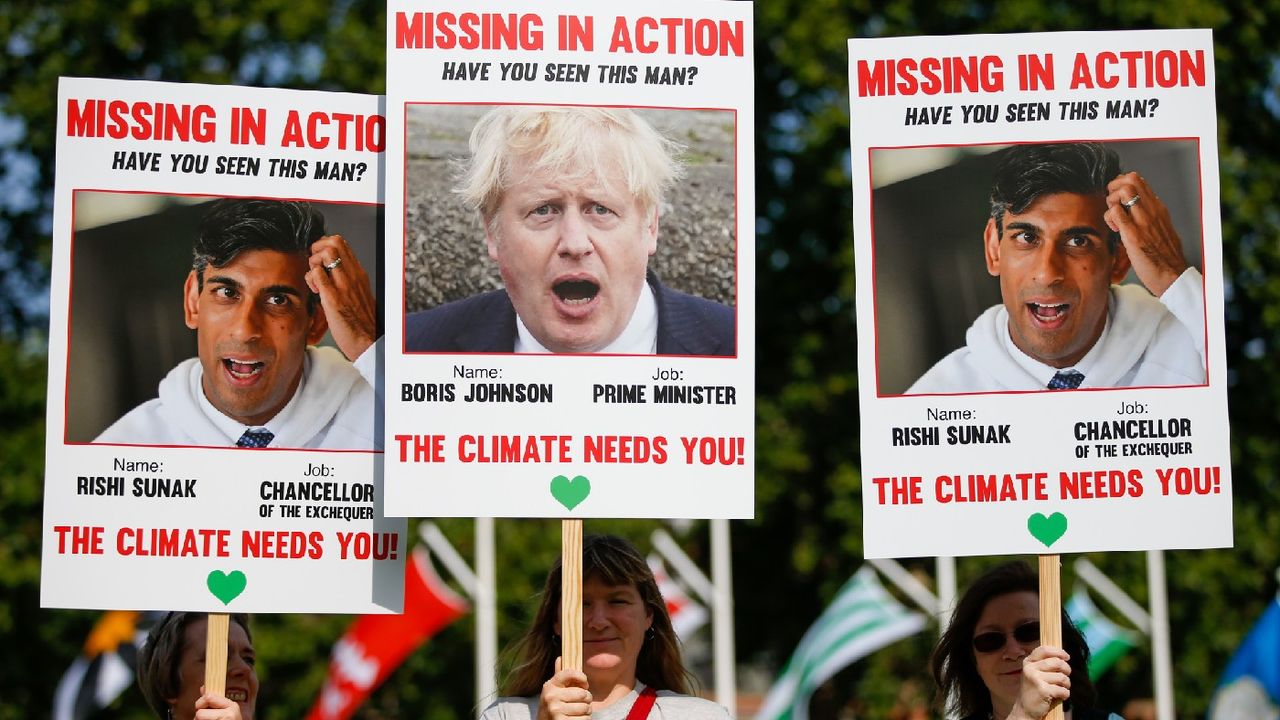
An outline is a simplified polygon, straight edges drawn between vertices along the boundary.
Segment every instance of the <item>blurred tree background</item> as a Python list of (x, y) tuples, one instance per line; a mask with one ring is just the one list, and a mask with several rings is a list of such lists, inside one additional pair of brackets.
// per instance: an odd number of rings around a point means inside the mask
[[(757, 201), (758, 313), (757, 520), (733, 524), (737, 649), (742, 674), (771, 678), (810, 623), (862, 561), (846, 58), (846, 37), (1207, 26), (1215, 31), (1235, 512), (1235, 550), (1168, 552), (1178, 716), (1202, 717), (1226, 659), (1277, 589), (1274, 571), (1280, 562), (1280, 374), (1274, 354), (1280, 344), (1280, 124), (1280, 65), (1274, 38), (1280, 35), (1280, 0), (1062, 1), (760, 0), (756, 3)], [(0, 638), (0, 720), (47, 717), (55, 683), (75, 655), (98, 613), (39, 609), (39, 558), (45, 374), (56, 85), (59, 75), (281, 86), (382, 93), (386, 6), (369, 0), (128, 0), (121, 2), (9, 0), (0, 9), (0, 266)], [(320, 687), (331, 646), (347, 623), (346, 617), (281, 615), (255, 618), (262, 681), (261, 719), (301, 718)], [(360, 711), (361, 718), (454, 718), (471, 713), (472, 626), (466, 617), (416, 653)], [(920, 636), (885, 649), (836, 676), (814, 699), (813, 717), (884, 717), (927, 702), (933, 690), (924, 670), (930, 637)], [(558, 551), (558, 528), (553, 522), (499, 522), (501, 640), (505, 642), (524, 624), (543, 573)], [(1150, 653), (1141, 648), (1123, 659), (1100, 683), (1101, 695), (1112, 708), (1151, 694)], [(1147, 601), (1143, 555), (1115, 553), (1090, 557), (1141, 602)], [(141, 694), (132, 689), (100, 717), (146, 718)], [(644, 545), (653, 523), (590, 522), (588, 531), (619, 531)], [(446, 534), (469, 556), (470, 521), (442, 522)], [(959, 564), (962, 585), (990, 561), (964, 558)], [(705, 554), (705, 528), (694, 526), (684, 545)], [(930, 558), (904, 563), (930, 573)]]

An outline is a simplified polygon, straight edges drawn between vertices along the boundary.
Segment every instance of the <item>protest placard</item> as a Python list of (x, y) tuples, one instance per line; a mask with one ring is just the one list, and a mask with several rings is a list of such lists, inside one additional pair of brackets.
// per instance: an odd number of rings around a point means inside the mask
[(63, 78), (59, 85), (41, 602), (44, 607), (189, 610), (216, 612), (399, 612), (403, 601), (404, 521), (382, 513), (380, 402), (375, 393), (376, 306), (381, 235), (379, 178), (386, 128), (379, 97), (360, 95), (166, 83)]
[(857, 284), (864, 534), (867, 557), (1042, 553), (1230, 546), (1231, 502), (1212, 40), (1209, 31), (1156, 31), (850, 40), (851, 156)]
[(387, 375), (388, 513), (427, 516), (563, 517), (749, 517), (753, 514), (754, 414), (754, 223), (751, 6), (726, 2), (651, 3), (638, 10), (605, 9), (590, 2), (467, 4), (397, 0), (388, 9), (388, 142)]

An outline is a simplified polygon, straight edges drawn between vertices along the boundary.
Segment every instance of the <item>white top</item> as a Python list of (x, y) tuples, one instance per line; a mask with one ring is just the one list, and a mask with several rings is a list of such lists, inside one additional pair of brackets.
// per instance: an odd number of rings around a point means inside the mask
[[(275, 436), (268, 447), (370, 450), (381, 448), (381, 438), (375, 431), (375, 413), (380, 413), (382, 405), (373, 387), (382, 343), (380, 338), (352, 364), (336, 348), (307, 348), (302, 380), (289, 402), (266, 426)], [(159, 384), (159, 396), (136, 407), (107, 428), (94, 442), (105, 443), (226, 447), (234, 445), (247, 427), (221, 413), (209, 403), (202, 390), (202, 367), (198, 358), (189, 358), (172, 369)]]
[(1043, 384), (1045, 388), (1058, 372), (1077, 371), (1088, 379), (1106, 344), (1111, 324), (1112, 307), (1109, 302), (1108, 312), (1105, 317), (1103, 330), (1089, 351), (1073, 366), (1061, 368), (1055, 368), (1025, 354), (1014, 344), (1011, 334), (1006, 332), (1004, 336), (1005, 350), (1030, 375), (1045, 379)]
[[(658, 690), (655, 703), (648, 716), (648, 720), (728, 720), (729, 714), (724, 707), (706, 699), (679, 694), (666, 690)], [(533, 720), (537, 715), (539, 697), (506, 697), (498, 700), (487, 708), (481, 716), (481, 720)], [(643, 683), (637, 682), (636, 687), (627, 695), (606, 707), (592, 712), (591, 720), (624, 720), (644, 687)]]
[[(1076, 367), (1086, 376), (1080, 388), (1202, 385), (1206, 379), (1203, 279), (1198, 271), (1189, 267), (1158, 300), (1140, 285), (1112, 285), (1105, 332)], [(1024, 355), (1009, 339), (1007, 312), (1003, 305), (994, 305), (977, 318), (966, 334), (966, 345), (943, 358), (911, 386), (906, 394), (1045, 390), (1056, 370)]]

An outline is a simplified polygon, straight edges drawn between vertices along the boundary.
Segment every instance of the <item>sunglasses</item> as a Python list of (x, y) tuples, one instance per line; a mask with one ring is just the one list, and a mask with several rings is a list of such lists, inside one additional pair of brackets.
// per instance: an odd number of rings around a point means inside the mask
[[(982, 653), (989, 653), (997, 651), (1005, 646), (1007, 637), (1006, 633), (999, 631), (988, 631), (974, 636), (972, 642), (975, 651)], [(1018, 643), (1024, 645), (1039, 644), (1040, 638), (1040, 621), (1031, 621), (1015, 627), (1011, 634)]]

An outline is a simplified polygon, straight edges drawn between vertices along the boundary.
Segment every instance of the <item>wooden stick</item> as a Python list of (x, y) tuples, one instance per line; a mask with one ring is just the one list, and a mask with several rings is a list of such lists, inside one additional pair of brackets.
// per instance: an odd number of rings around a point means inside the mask
[(208, 613), (207, 619), (206, 661), (205, 672), (205, 693), (225, 694), (228, 652), (229, 615), (225, 613)]
[(583, 524), (581, 519), (564, 519), (562, 523), (562, 582), (561, 611), (562, 665), (564, 669), (582, 669), (583, 663), (582, 636), (582, 573), (583, 551)]
[[(1039, 601), (1041, 636), (1041, 645), (1062, 646), (1062, 626), (1061, 622), (1062, 612), (1060, 574), (1060, 555), (1040, 555), (1039, 560)], [(1063, 705), (1058, 704), (1049, 711), (1044, 720), (1064, 720)]]

